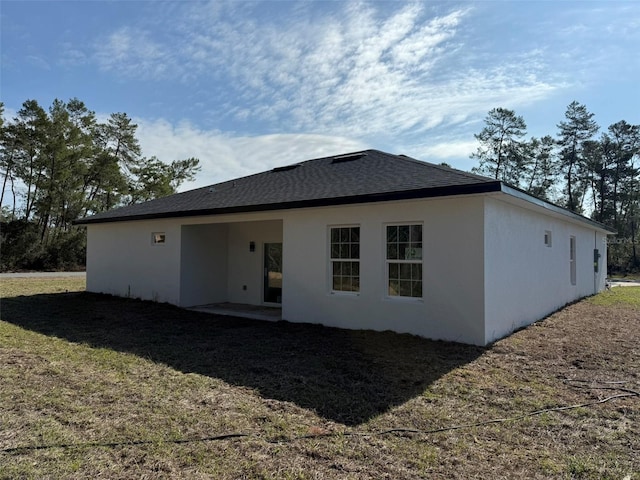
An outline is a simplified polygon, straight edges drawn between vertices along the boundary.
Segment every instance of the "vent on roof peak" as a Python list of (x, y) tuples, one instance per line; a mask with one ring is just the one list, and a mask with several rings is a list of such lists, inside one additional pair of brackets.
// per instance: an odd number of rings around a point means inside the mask
[(292, 170), (300, 166), (299, 164), (292, 164), (294, 165), (290, 165), (279, 167), (273, 168), (272, 171), (274, 173), (287, 171)]
[(348, 162), (356, 160), (366, 156), (366, 153), (362, 152), (359, 153), (349, 154), (337, 156), (333, 157), (331, 164), (345, 163)]

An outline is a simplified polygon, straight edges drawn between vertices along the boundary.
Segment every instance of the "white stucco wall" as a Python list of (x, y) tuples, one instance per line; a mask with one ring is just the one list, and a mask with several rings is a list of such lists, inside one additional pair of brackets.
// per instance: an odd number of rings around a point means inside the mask
[[(149, 220), (88, 225), (87, 270), (87, 291), (170, 303), (182, 306), (190, 306), (221, 302), (244, 303), (258, 305), (262, 304), (263, 272), (263, 243), (282, 243), (282, 219), (272, 220), (273, 213), (257, 214)], [(151, 238), (152, 232), (165, 232), (166, 244), (152, 245)], [(257, 243), (255, 252), (249, 252), (249, 241)]]
[(180, 306), (194, 306), (227, 301), (228, 295), (227, 279), (228, 273), (228, 243), (229, 231), (228, 224), (204, 224), (200, 225), (185, 225), (181, 227), (181, 249)]
[[(485, 198), (485, 318), (485, 339), (487, 343), (502, 337), (519, 328), (538, 320), (570, 302), (603, 290), (606, 276), (606, 235), (581, 224), (569, 221), (565, 218), (553, 216), (506, 201), (509, 197), (499, 196)], [(569, 254), (569, 244), (571, 235), (576, 237), (576, 285), (571, 285)], [(593, 265), (593, 248), (599, 248), (601, 255), (599, 272), (595, 275)], [(551, 248), (545, 245), (544, 238), (546, 230), (551, 232)]]
[[(484, 343), (483, 236), (483, 206), (481, 197), (467, 197), (383, 203), (298, 210), (287, 212), (284, 222), (284, 259), (283, 318), (292, 321), (301, 321), (355, 329), (392, 330), (411, 333), (431, 338), (473, 343)], [(423, 223), (423, 299), (391, 298), (387, 297), (385, 225), (408, 222)], [(330, 293), (329, 237), (329, 226), (360, 225), (360, 294)]]
[[(295, 322), (308, 322), (353, 329), (393, 330), (434, 338), (484, 345), (540, 318), (571, 301), (603, 289), (606, 275), (606, 235), (561, 215), (547, 213), (503, 194), (453, 197), (229, 215), (88, 225), (87, 270), (87, 290), (188, 306), (220, 302), (262, 304), (264, 243), (283, 243), (283, 319)], [(423, 225), (423, 299), (392, 298), (387, 296), (385, 241), (386, 224), (419, 223)], [(332, 293), (329, 251), (329, 230), (330, 226), (360, 226), (360, 293)], [(569, 236), (576, 236), (576, 286), (571, 285), (569, 265)], [(165, 232), (166, 244), (152, 245), (151, 232)], [(599, 274), (593, 272), (593, 248), (601, 249)], [(545, 230), (552, 232), (552, 248), (544, 245)], [(248, 251), (251, 240), (256, 244), (255, 252)]]
[[(260, 221), (232, 223), (228, 224), (229, 231), (228, 244), (228, 261), (229, 271), (227, 283), (228, 295), (228, 301), (234, 303), (242, 303), (256, 305), (262, 305), (264, 275), (263, 271), (264, 259), (264, 243), (282, 243), (283, 236), (282, 229), (282, 221)], [(249, 252), (249, 245), (251, 241), (255, 242), (255, 252)]]
[[(179, 304), (180, 254), (180, 243), (181, 233), (179, 223), (174, 219), (131, 222), (121, 222), (87, 225), (87, 291), (105, 293), (126, 297)], [(152, 245), (152, 232), (164, 232), (166, 236), (166, 244)]]

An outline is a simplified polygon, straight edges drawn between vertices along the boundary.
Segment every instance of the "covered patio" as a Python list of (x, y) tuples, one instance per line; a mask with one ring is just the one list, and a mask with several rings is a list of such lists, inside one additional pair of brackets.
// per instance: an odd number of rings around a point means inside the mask
[[(260, 310), (262, 306), (279, 307), (281, 303), (282, 291), (282, 256), (283, 222), (279, 220), (270, 220), (227, 221), (223, 222), (186, 225), (181, 226), (180, 277), (180, 305), (187, 308), (223, 309), (226, 315), (241, 316), (248, 318), (261, 318), (267, 314), (249, 310), (244, 307), (255, 306)], [(233, 313), (241, 310), (243, 315)]]

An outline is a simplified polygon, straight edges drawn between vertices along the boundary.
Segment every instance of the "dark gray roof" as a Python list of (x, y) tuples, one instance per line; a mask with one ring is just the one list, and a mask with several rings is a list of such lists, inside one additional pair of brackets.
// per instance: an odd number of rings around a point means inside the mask
[(372, 202), (500, 191), (502, 185), (499, 181), (450, 168), (424, 162), (401, 155), (394, 155), (375, 150), (367, 150), (343, 155), (310, 160), (265, 172), (157, 199), (112, 210), (78, 220), (77, 224), (85, 224), (144, 219), (234, 213)]

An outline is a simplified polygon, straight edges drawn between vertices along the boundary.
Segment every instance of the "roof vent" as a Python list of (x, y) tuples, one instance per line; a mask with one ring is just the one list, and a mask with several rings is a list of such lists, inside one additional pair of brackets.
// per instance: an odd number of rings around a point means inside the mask
[(348, 162), (356, 160), (366, 156), (366, 153), (362, 152), (359, 153), (349, 154), (337, 156), (333, 157), (331, 164), (345, 163)]
[(287, 171), (292, 170), (300, 166), (299, 164), (292, 164), (294, 165), (290, 165), (279, 167), (273, 168), (272, 171), (274, 173)]

